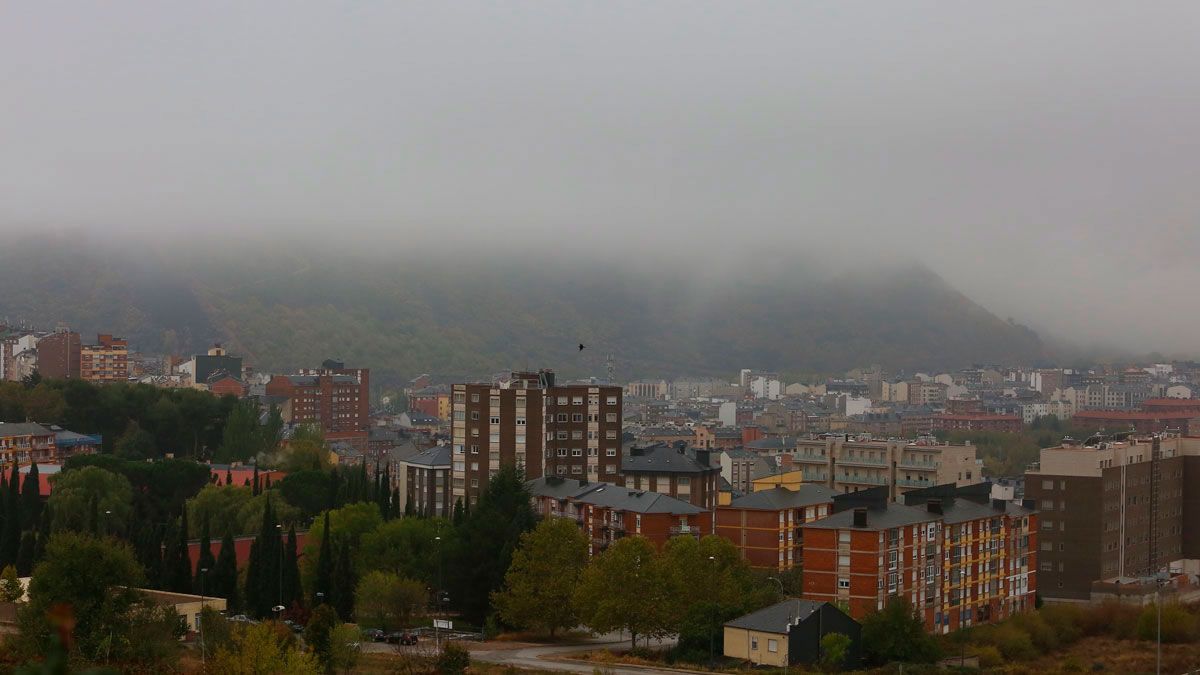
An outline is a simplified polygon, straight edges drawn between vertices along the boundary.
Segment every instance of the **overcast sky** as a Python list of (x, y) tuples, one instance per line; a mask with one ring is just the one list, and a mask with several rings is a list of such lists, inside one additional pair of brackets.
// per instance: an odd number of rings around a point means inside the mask
[(489, 2), (103, 2), (27, 0), (0, 3), (0, 230), (71, 229), (168, 233), (300, 231), (345, 242), (438, 242), (447, 246), (453, 228), (571, 253), (602, 250), (640, 256), (707, 256), (706, 264), (746, 267), (747, 257), (763, 251), (842, 257), (848, 266), (917, 258), (995, 312), (1084, 341), (1113, 339), (1137, 349), (1200, 351), (1200, 2), (1015, 2)]

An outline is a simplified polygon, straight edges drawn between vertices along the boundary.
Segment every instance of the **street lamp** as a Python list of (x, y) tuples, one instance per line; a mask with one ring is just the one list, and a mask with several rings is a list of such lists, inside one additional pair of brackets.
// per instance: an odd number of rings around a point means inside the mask
[(276, 527), (279, 533), (279, 567), (278, 571), (279, 575), (278, 586), (278, 602), (279, 606), (282, 606), (282, 591), (283, 561), (284, 545), (282, 537), (282, 524), (277, 524)]
[[(717, 613), (718, 608), (716, 598), (712, 598), (713, 608), (713, 622), (710, 631), (710, 657), (709, 662), (710, 668), (715, 664), (715, 633), (718, 620)], [(713, 556), (708, 556), (708, 560), (712, 563), (715, 569), (716, 558)], [(715, 588), (716, 579), (714, 573), (711, 584)]]
[(202, 654), (202, 663), (206, 663), (206, 647), (204, 639), (203, 622), (204, 617), (203, 613), (206, 606), (205, 585), (206, 575), (209, 569), (206, 567), (200, 569), (200, 579), (201, 601), (202, 606), (201, 610), (200, 619), (198, 623), (199, 634)]
[(111, 514), (111, 510), (104, 510), (104, 517), (105, 515), (103, 527), (104, 529), (103, 534), (104, 538), (108, 536), (108, 518)]

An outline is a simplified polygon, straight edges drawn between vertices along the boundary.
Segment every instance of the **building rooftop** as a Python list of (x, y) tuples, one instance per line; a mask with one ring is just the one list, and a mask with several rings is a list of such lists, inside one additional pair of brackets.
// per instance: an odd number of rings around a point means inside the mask
[(805, 524), (804, 527), (827, 529), (857, 529), (875, 531), (888, 529), (941, 519), (939, 514), (931, 513), (925, 508), (892, 503), (883, 508), (866, 508), (867, 522), (866, 527), (854, 525), (855, 509), (848, 509), (814, 522)]
[(417, 454), (409, 457), (403, 460), (406, 464), (428, 467), (450, 467), (452, 463), (452, 449), (448, 446), (435, 446)]
[(628, 453), (621, 455), (620, 472), (684, 473), (700, 473), (717, 468), (711, 463), (717, 453), (708, 454), (708, 464), (697, 459), (697, 452), (704, 453), (709, 451), (691, 449), (682, 452), (675, 447), (663, 443), (644, 447), (631, 447)]
[(33, 435), (54, 435), (53, 431), (39, 424), (27, 422), (16, 423), (8, 422), (0, 422), (0, 437), (7, 437)]
[(729, 507), (743, 509), (770, 510), (775, 511), (833, 502), (833, 495), (840, 494), (824, 485), (811, 484), (801, 484), (797, 490), (793, 490), (783, 487), (777, 487), (748, 494), (732, 501)]
[(819, 610), (822, 605), (826, 603), (800, 599), (789, 599), (759, 610), (725, 623), (724, 626), (777, 634), (788, 634), (789, 626), (802, 622)]

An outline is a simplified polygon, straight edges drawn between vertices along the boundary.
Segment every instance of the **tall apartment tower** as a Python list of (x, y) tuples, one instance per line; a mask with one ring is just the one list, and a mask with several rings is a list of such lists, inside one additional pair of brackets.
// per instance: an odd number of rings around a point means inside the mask
[(79, 333), (60, 328), (53, 333), (42, 337), (37, 343), (37, 370), (42, 377), (52, 379), (76, 378), (80, 376), (81, 368), (81, 342)]
[(1041, 450), (1040, 462), (1026, 472), (1026, 497), (1034, 500), (1042, 513), (1039, 552), (1042, 595), (1049, 598), (1089, 600), (1093, 582), (1119, 578), (1147, 577), (1170, 568), (1175, 561), (1200, 558), (1200, 438), (1167, 434), (1137, 437), (1120, 434), (1112, 436), (1096, 436), (1084, 442), (1067, 440), (1060, 446)]
[(538, 372), (516, 372), (495, 378), (491, 383), (455, 384), (452, 391), (453, 466), (452, 491), (454, 499), (473, 505), (490, 478), (503, 466), (515, 466), (523, 470), (527, 478), (555, 475), (590, 481), (619, 482), (622, 404), (622, 389), (615, 385), (583, 384), (556, 385), (553, 371), (543, 370)]

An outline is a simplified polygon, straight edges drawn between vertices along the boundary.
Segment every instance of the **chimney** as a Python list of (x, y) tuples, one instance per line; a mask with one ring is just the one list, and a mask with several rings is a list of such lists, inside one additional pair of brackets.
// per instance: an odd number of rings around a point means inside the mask
[(943, 514), (943, 504), (941, 499), (930, 499), (926, 504), (928, 512), (939, 515)]
[(710, 452), (707, 450), (701, 450), (697, 449), (699, 450), (695, 450), (695, 458), (697, 462), (707, 468), (710, 466)]
[(993, 498), (992, 500), (992, 508), (997, 511), (1006, 511), (1007, 504), (1006, 500)]
[(867, 509), (862, 507), (854, 508), (853, 515), (853, 525), (856, 527), (867, 527)]

